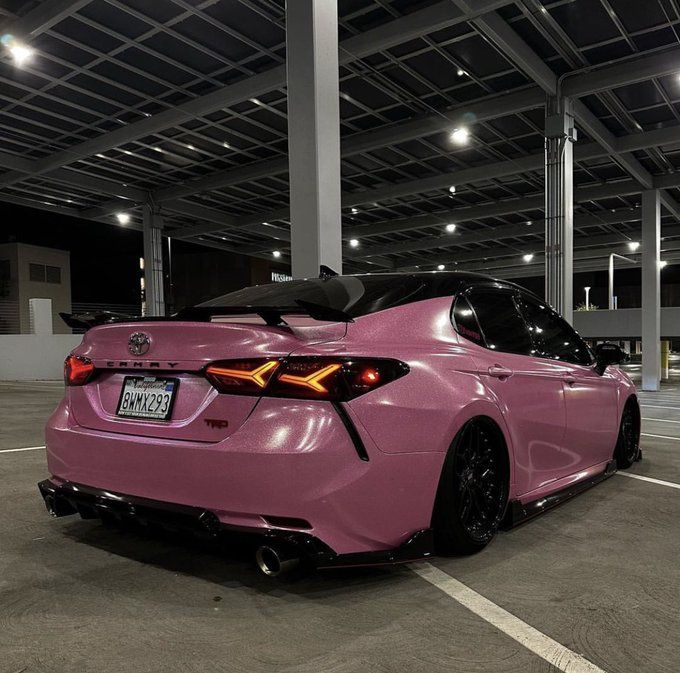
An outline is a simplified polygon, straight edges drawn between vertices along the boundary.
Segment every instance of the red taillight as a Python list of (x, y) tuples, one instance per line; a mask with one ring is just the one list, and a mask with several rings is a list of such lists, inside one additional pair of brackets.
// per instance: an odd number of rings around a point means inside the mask
[(65, 360), (64, 369), (64, 376), (65, 384), (69, 386), (81, 386), (86, 384), (92, 376), (95, 370), (94, 364), (87, 358), (79, 356), (71, 355)]
[(266, 387), (271, 377), (281, 363), (277, 360), (246, 360), (242, 361), (233, 361), (218, 363), (208, 366), (205, 372), (208, 379), (219, 392), (224, 393), (249, 394), (261, 394)]
[(408, 366), (397, 360), (385, 359), (301, 357), (292, 357), (285, 360), (253, 360), (220, 362), (207, 367), (206, 376), (219, 392), (228, 393), (339, 401), (346, 401), (375, 389), (404, 375), (409, 371)]

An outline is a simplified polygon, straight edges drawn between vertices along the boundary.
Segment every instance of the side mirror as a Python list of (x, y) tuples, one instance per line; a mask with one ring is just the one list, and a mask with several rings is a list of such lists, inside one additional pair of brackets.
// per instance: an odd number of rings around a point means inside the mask
[(595, 350), (596, 365), (595, 369), (601, 376), (609, 365), (620, 364), (627, 360), (627, 355), (619, 345), (612, 343), (605, 342), (597, 346)]

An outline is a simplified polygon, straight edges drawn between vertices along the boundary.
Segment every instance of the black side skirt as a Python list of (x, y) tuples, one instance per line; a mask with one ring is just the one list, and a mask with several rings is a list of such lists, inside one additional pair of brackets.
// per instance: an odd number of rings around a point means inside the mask
[(509, 502), (504, 520), (501, 527), (506, 530), (519, 525), (531, 519), (545, 511), (553, 508), (571, 499), (586, 490), (612, 476), (617, 470), (615, 460), (611, 460), (603, 472), (583, 481), (573, 484), (564, 489), (529, 503), (522, 503), (518, 501)]

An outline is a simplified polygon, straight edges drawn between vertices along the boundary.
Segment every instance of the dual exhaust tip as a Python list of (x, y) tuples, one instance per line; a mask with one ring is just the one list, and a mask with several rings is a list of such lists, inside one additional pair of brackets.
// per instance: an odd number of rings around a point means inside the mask
[(255, 554), (255, 561), (260, 571), (265, 575), (269, 577), (277, 577), (290, 574), (300, 566), (301, 560), (300, 555), (293, 548), (273, 543), (259, 546)]

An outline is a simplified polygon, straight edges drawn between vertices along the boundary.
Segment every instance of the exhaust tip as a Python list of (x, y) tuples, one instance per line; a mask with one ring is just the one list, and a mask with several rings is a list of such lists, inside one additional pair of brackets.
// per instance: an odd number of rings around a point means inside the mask
[(300, 563), (300, 559), (297, 555), (288, 553), (281, 548), (275, 545), (262, 545), (256, 551), (255, 557), (256, 563), (261, 572), (269, 577), (274, 577), (291, 572), (298, 567)]

